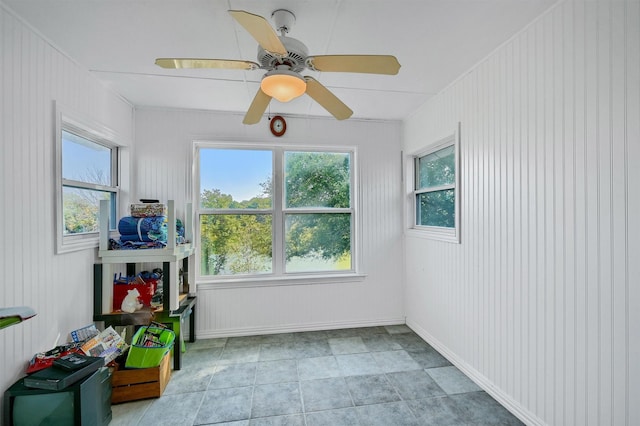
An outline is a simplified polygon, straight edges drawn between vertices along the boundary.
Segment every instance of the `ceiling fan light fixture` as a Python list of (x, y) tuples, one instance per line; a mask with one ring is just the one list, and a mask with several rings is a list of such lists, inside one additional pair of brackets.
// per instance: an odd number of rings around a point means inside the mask
[(306, 81), (296, 73), (288, 70), (277, 69), (266, 73), (261, 82), (260, 88), (264, 93), (281, 102), (288, 102), (304, 94), (306, 90)]

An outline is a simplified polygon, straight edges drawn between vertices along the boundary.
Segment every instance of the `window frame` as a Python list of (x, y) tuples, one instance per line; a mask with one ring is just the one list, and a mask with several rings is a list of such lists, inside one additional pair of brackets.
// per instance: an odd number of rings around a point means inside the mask
[[(201, 267), (196, 267), (196, 280), (199, 284), (211, 284), (221, 288), (249, 286), (287, 285), (329, 283), (361, 280), (364, 276), (359, 270), (358, 242), (359, 232), (357, 184), (357, 149), (352, 146), (312, 146), (299, 144), (291, 145), (270, 145), (237, 142), (196, 140), (193, 144), (193, 179), (194, 183), (193, 202), (195, 208), (195, 221), (197, 260), (201, 257), (201, 240), (200, 219), (202, 214), (210, 214), (213, 210), (218, 214), (272, 214), (272, 262), (273, 268), (271, 273), (230, 275), (219, 276), (213, 275), (202, 275)], [(271, 210), (261, 209), (202, 209), (200, 205), (200, 194), (202, 190), (200, 180), (200, 149), (208, 149), (266, 150), (273, 151), (272, 168), (273, 189)], [(330, 211), (337, 214), (348, 212), (351, 216), (351, 270), (298, 272), (286, 272), (285, 237), (287, 214), (305, 213), (326, 213)], [(286, 152), (320, 152), (348, 154), (350, 159), (350, 208), (286, 208), (284, 196), (285, 192), (284, 165)]]
[[(65, 187), (111, 192), (115, 201), (111, 206), (110, 231), (115, 229), (117, 211), (120, 201), (121, 145), (116, 142), (120, 137), (111, 129), (56, 102), (55, 108), (56, 112), (55, 123), (55, 175), (56, 239), (56, 253), (61, 254), (86, 249), (99, 247), (99, 231), (66, 235), (64, 233), (64, 213), (63, 196)], [(110, 161), (112, 185), (110, 186), (63, 178), (62, 174), (63, 142), (62, 131), (70, 133), (107, 148), (111, 151)]]
[[(410, 155), (410, 165), (409, 169), (411, 173), (410, 177), (411, 187), (409, 207), (412, 213), (408, 215), (411, 221), (409, 228), (410, 234), (430, 239), (438, 240), (456, 243), (461, 243), (460, 220), (461, 181), (460, 156), (460, 126), (459, 123), (454, 133), (447, 136)], [(418, 195), (427, 193), (440, 191), (449, 189), (454, 189), (454, 227), (450, 228), (436, 226), (418, 225), (418, 219), (417, 215), (418, 211), (417, 200)], [(419, 176), (419, 172), (418, 163), (421, 158), (452, 146), (454, 150), (455, 175), (453, 184), (441, 185), (428, 188), (418, 188)]]

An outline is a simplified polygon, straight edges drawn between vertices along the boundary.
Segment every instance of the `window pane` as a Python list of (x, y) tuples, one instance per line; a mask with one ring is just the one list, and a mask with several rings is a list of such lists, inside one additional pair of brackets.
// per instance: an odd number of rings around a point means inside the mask
[(200, 152), (200, 186), (201, 190), (200, 205), (204, 208), (235, 209), (269, 209), (272, 205), (272, 152), (267, 150), (211, 149), (202, 148)]
[(455, 183), (455, 147), (452, 145), (419, 158), (418, 161), (418, 170), (419, 172), (417, 189), (422, 189)]
[(416, 215), (417, 221), (416, 225), (429, 226), (433, 226), (453, 228), (455, 225), (455, 190), (451, 189), (418, 194), (416, 197), (416, 204), (417, 210)]
[(111, 149), (63, 130), (62, 133), (62, 178), (66, 179), (108, 186), (112, 186), (111, 165)]
[(334, 214), (326, 213), (324, 214), (287, 214), (285, 222), (286, 256), (285, 270), (289, 273), (294, 272), (329, 271), (348, 270), (352, 269), (351, 260), (351, 214)]
[(66, 235), (86, 233), (99, 232), (99, 204), (100, 200), (105, 199), (111, 200), (111, 216), (110, 223), (115, 224), (115, 194), (109, 192), (68, 187), (63, 187), (63, 234)]
[(290, 208), (296, 208), (305, 207), (309, 208), (320, 207), (345, 208), (350, 207), (350, 153), (299, 152), (285, 152), (285, 207)]
[(267, 214), (258, 215), (203, 215), (200, 220), (201, 244), (201, 275), (230, 275), (272, 273), (272, 216)]

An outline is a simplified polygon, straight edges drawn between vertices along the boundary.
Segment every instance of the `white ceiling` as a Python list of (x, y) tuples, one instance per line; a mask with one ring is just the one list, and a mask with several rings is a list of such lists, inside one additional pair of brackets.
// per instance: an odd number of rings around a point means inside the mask
[[(166, 70), (153, 65), (156, 57), (191, 57), (256, 60), (257, 43), (226, 11), (232, 9), (243, 10), (269, 18), (273, 10), (285, 8), (295, 13), (296, 22), (289, 35), (305, 43), (311, 55), (334, 54), (391, 54), (396, 56), (402, 66), (397, 76), (386, 76), (365, 74), (304, 72), (320, 81), (354, 111), (353, 117), (367, 119), (403, 119), (551, 6), (555, 0), (193, 0), (0, 0), (59, 48), (135, 106), (144, 106), (245, 112), (257, 91), (264, 71), (208, 70)], [(306, 95), (285, 104), (272, 100), (270, 112), (293, 115), (330, 116)]]

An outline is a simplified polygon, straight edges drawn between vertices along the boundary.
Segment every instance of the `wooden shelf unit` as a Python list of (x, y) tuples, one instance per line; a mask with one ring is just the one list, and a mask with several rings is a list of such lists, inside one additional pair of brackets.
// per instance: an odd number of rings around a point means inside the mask
[[(195, 342), (195, 308), (196, 300), (194, 280), (190, 279), (189, 261), (195, 252), (194, 243), (176, 244), (176, 218), (174, 200), (167, 201), (168, 213), (168, 233), (167, 245), (164, 249), (109, 250), (109, 202), (103, 199), (100, 204), (100, 242), (98, 254), (102, 263), (94, 264), (94, 321), (105, 321), (105, 326), (126, 325), (147, 325), (151, 320), (168, 325), (176, 334), (176, 342), (174, 346), (174, 370), (181, 369), (181, 352), (183, 345), (183, 337), (181, 331), (181, 324), (188, 316), (190, 320), (190, 341)], [(126, 264), (127, 275), (136, 275), (136, 266), (144, 263), (162, 263), (163, 277), (163, 308), (159, 310), (143, 309), (133, 313), (113, 312), (113, 265)], [(187, 203), (185, 222), (185, 237), (187, 241), (193, 241), (192, 214), (192, 205)], [(183, 278), (189, 288), (189, 294), (180, 293), (180, 266), (183, 270)]]
[[(192, 207), (190, 203), (186, 205), (185, 220), (184, 224), (185, 230), (185, 239), (190, 243), (182, 244), (176, 244), (176, 219), (175, 204), (172, 199), (167, 202), (168, 217), (167, 244), (164, 249), (109, 250), (109, 200), (102, 200), (100, 204), (100, 239), (98, 255), (103, 265), (154, 263), (163, 263), (163, 292), (164, 302), (163, 306), (165, 310), (178, 310), (180, 290), (178, 286), (180, 280), (179, 263), (182, 262), (183, 271), (188, 273), (183, 276), (189, 285), (189, 294), (195, 294), (195, 286), (190, 284), (196, 282), (191, 277), (188, 263), (190, 258), (195, 252), (195, 247), (193, 243), (193, 228)], [(113, 291), (111, 287), (103, 287), (101, 313), (110, 312), (112, 308)], [(111, 280), (113, 267), (104, 268), (103, 280), (106, 282)], [(127, 270), (128, 275), (133, 271)]]

